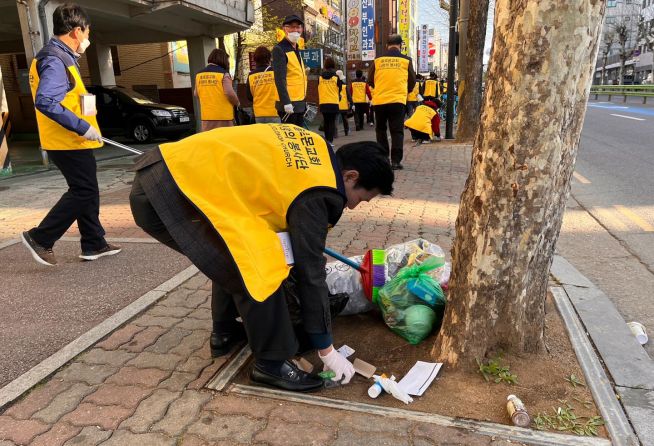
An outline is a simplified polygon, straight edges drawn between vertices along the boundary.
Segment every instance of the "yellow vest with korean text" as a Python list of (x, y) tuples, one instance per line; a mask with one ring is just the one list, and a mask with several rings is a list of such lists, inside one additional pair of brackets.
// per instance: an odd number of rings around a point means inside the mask
[[(221, 67), (211, 65), (197, 74), (195, 80), (195, 86), (198, 98), (200, 103), (201, 119), (209, 121), (214, 120), (230, 120), (234, 119), (234, 109), (232, 104), (227, 97), (224, 91), (223, 84), (223, 78), (228, 72)], [(211, 67), (211, 71), (207, 70)]]
[[(40, 80), (37, 68), (37, 61), (46, 56), (56, 56), (64, 63), (69, 78), (73, 84), (72, 90), (68, 91), (60, 104), (81, 119), (85, 121), (99, 131), (96, 116), (86, 116), (82, 115), (80, 95), (87, 94), (86, 90), (74, 60), (62, 50), (50, 45), (46, 45), (32, 62), (29, 74), (29, 82), (33, 100), (36, 101), (36, 94)], [(102, 147), (104, 143), (88, 140), (74, 132), (65, 128), (36, 109), (36, 115), (41, 147), (45, 150), (73, 150), (92, 149)]]
[(341, 88), (341, 95), (339, 105), (339, 110), (342, 111), (347, 111), (349, 108), (349, 104), (347, 94), (347, 87), (345, 83), (344, 83)]
[(334, 158), (334, 154), (318, 134), (290, 124), (256, 124), (245, 126), (220, 128), (200, 133), (176, 142), (160, 145), (161, 154), (176, 184), (180, 190), (209, 221), (223, 240), (238, 268), (246, 290), (257, 301), (262, 302), (274, 293), (288, 276), (290, 268), (287, 264), (277, 233), (287, 231), (287, 212), (300, 194), (311, 189), (335, 190), (345, 196), (341, 173)]
[(407, 100), (407, 102), (417, 102), (418, 100), (419, 88), (420, 86), (418, 82), (416, 82), (412, 91), (408, 93)]
[(299, 60), (294, 51), (293, 50), (286, 52), (288, 64), (287, 62), (287, 75), (286, 79), (287, 83), (287, 89), (290, 100), (294, 102), (299, 101), (304, 101), (306, 97), (307, 87), (307, 78), (304, 63), (300, 56)]
[(429, 79), (425, 81), (424, 97), (436, 97), (440, 96), (440, 84), (437, 80)]
[(352, 89), (352, 99), (353, 103), (368, 103), (366, 92), (366, 82), (362, 81), (354, 81), (351, 83)]
[(396, 103), (406, 104), (407, 95), (408, 71), (410, 60), (402, 57), (386, 56), (375, 59), (375, 71), (374, 76), (375, 94), (372, 101), (372, 105), (380, 105)]
[(274, 80), (274, 73), (271, 68), (265, 71), (249, 74), (249, 80), (250, 90), (253, 97), (253, 109), (255, 117), (277, 117), (278, 115), (275, 107), (275, 103), (278, 99), (278, 95)]
[(333, 75), (330, 79), (325, 79), (321, 76), (319, 79), (318, 87), (319, 105), (330, 104), (339, 104), (340, 100), (339, 101), (338, 77)]
[(410, 118), (405, 121), (404, 125), (408, 128), (433, 136), (433, 133), (431, 124), (432, 118), (436, 115), (436, 111), (429, 107), (424, 105), (419, 105), (416, 109), (414, 113)]

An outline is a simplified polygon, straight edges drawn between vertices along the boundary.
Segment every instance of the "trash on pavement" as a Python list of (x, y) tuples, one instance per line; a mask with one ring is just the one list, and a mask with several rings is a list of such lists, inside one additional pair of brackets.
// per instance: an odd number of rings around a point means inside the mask
[(399, 387), (397, 382), (395, 381), (393, 376), (391, 379), (382, 376), (374, 375), (375, 381), (379, 383), (383, 389), (397, 399), (401, 401), (406, 404), (413, 402), (413, 398), (412, 398), (403, 390)]
[(416, 363), (402, 379), (398, 382), (398, 386), (409, 395), (418, 396), (422, 396), (425, 391), (431, 384), (439, 372), (442, 366), (442, 363), (430, 363), (421, 361), (417, 361)]
[(627, 324), (633, 334), (641, 345), (645, 345), (648, 341), (648, 336), (645, 327), (641, 323), (633, 321)]
[(372, 378), (376, 370), (376, 367), (366, 362), (356, 358), (353, 363), (354, 368), (356, 372), (363, 376), (367, 378)]
[(309, 361), (302, 357), (298, 357), (300, 358), (296, 358), (292, 359), (292, 362), (301, 370), (307, 373), (311, 373), (313, 371), (314, 367)]
[(387, 378), (387, 374), (382, 374), (381, 376), (373, 375), (374, 382), (372, 386), (368, 389), (368, 395), (372, 398), (374, 399), (378, 397), (383, 391), (383, 387), (382, 387), (380, 382), (379, 382), (378, 378)]
[(524, 427), (529, 427), (531, 423), (531, 419), (522, 401), (515, 395), (512, 394), (507, 396), (507, 411), (512, 421), (515, 426)]
[(340, 353), (343, 357), (347, 358), (356, 352), (355, 351), (355, 350), (350, 347), (349, 346), (345, 344), (338, 349), (337, 348), (338, 353)]

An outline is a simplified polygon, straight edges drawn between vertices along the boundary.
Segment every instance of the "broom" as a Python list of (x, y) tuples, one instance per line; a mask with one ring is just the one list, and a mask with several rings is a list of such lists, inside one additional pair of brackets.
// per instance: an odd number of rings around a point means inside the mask
[(373, 249), (367, 251), (361, 264), (359, 264), (340, 254), (326, 247), (323, 251), (328, 255), (344, 263), (360, 272), (362, 285), (366, 298), (372, 302), (376, 302), (378, 298), (380, 289), (384, 286), (386, 279), (386, 263), (385, 250), (381, 249)]

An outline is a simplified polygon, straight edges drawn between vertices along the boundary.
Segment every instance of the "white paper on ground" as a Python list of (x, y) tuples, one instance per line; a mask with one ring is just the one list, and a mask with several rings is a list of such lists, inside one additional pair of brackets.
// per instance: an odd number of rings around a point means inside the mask
[(294, 265), (294, 257), (289, 232), (278, 232), (277, 235), (281, 243), (283, 251), (287, 265)]
[(356, 351), (347, 345), (344, 345), (337, 349), (337, 350), (343, 357), (347, 358), (356, 352)]
[(411, 369), (399, 382), (398, 384), (400, 388), (410, 395), (418, 396), (422, 396), (425, 391), (436, 377), (442, 366), (442, 363), (430, 363), (421, 361), (417, 361), (415, 365)]

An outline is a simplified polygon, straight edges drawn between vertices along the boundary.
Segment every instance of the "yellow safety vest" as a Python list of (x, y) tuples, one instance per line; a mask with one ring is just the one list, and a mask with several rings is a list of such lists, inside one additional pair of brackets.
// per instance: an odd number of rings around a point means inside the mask
[(404, 125), (409, 128), (414, 130), (428, 134), (431, 138), (433, 134), (431, 123), (432, 119), (436, 114), (436, 111), (429, 107), (424, 105), (419, 105), (416, 109), (414, 113), (410, 118), (405, 121)]
[(366, 92), (366, 82), (360, 81), (354, 81), (351, 83), (352, 89), (352, 99), (353, 103), (368, 103)]
[(340, 101), (339, 96), (339, 92), (337, 83), (338, 81), (338, 77), (333, 75), (330, 79), (325, 79), (321, 76), (319, 79), (318, 87), (319, 105), (332, 104), (339, 104)]
[(287, 90), (291, 101), (295, 102), (298, 101), (304, 101), (306, 97), (307, 87), (307, 81), (304, 63), (301, 58), (301, 56), (299, 61), (294, 51), (288, 51), (286, 54), (288, 63), (287, 64)]
[(438, 81), (431, 79), (429, 79), (425, 81), (424, 95), (422, 96), (429, 97), (435, 97), (440, 96), (440, 91), (439, 93), (440, 87), (439, 89), (440, 85)]
[(269, 70), (250, 74), (249, 79), (250, 91), (253, 97), (253, 109), (255, 117), (277, 117), (278, 115), (275, 106), (275, 102), (279, 100), (277, 90), (274, 81), (274, 73), (271, 68)]
[[(45, 150), (71, 150), (92, 149), (102, 147), (104, 143), (88, 140), (74, 132), (67, 129), (46, 116), (36, 109), (36, 115), (41, 147)], [(60, 104), (65, 108), (69, 110), (79, 118), (87, 122), (99, 131), (99, 127), (97, 121), (96, 116), (82, 116), (81, 101), (80, 95), (87, 94), (86, 90), (76, 65), (71, 65), (67, 67), (69, 75), (75, 83), (71, 91), (67, 92)], [(36, 94), (40, 80), (37, 68), (37, 59), (34, 59), (30, 67), (29, 80), (32, 95), (34, 102), (36, 99)]]
[(341, 88), (341, 95), (339, 105), (339, 110), (342, 111), (347, 111), (349, 108), (349, 104), (347, 94), (347, 88), (346, 84), (343, 84)]
[(395, 103), (406, 104), (407, 95), (408, 71), (410, 60), (402, 57), (386, 56), (375, 59), (374, 85), (377, 93), (373, 98), (372, 105), (379, 105)]
[(202, 120), (210, 121), (215, 120), (234, 120), (234, 107), (227, 97), (224, 91), (222, 82), (226, 72), (202, 71), (197, 74), (195, 80), (195, 86), (200, 106)]
[(418, 82), (416, 82), (414, 87), (412, 91), (408, 94), (407, 98), (407, 102), (417, 102), (418, 100), (419, 88), (420, 86)]
[(253, 124), (255, 125), (220, 128), (197, 134), (176, 142), (160, 145), (161, 154), (176, 184), (180, 190), (206, 217), (224, 241), (239, 270), (246, 290), (257, 301), (262, 302), (274, 293), (288, 276), (290, 268), (287, 264), (277, 233), (287, 231), (287, 213), (298, 196), (309, 189), (324, 188), (345, 194), (341, 174), (332, 160), (334, 154), (318, 134), (290, 124)]
[(444, 82), (442, 86), (442, 94), (446, 94), (448, 89), (448, 85), (447, 82)]

